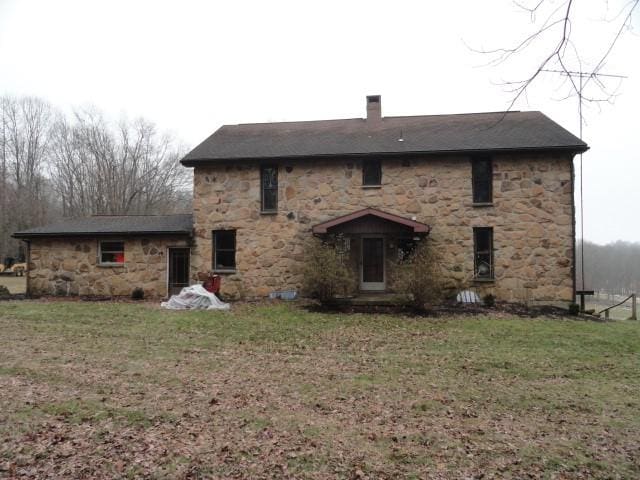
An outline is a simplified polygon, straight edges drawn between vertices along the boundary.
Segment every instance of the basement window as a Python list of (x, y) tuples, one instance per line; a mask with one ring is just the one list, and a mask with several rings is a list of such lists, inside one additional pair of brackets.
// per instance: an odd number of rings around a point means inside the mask
[(478, 227), (473, 229), (474, 237), (474, 278), (478, 280), (490, 280), (494, 279), (493, 257), (494, 257), (493, 238), (493, 228), (489, 227)]
[(362, 173), (363, 171), (363, 186), (381, 186), (381, 162), (378, 160), (368, 160), (363, 162)]
[(99, 244), (99, 263), (102, 265), (124, 265), (124, 241), (101, 241)]
[(492, 161), (490, 157), (478, 157), (473, 159), (472, 160), (472, 180), (473, 202), (474, 204), (481, 205), (491, 204), (493, 200), (492, 195), (492, 185), (493, 181)]
[(213, 262), (213, 270), (219, 272), (235, 272), (236, 268), (236, 230), (218, 230), (213, 232), (213, 251), (214, 255)]

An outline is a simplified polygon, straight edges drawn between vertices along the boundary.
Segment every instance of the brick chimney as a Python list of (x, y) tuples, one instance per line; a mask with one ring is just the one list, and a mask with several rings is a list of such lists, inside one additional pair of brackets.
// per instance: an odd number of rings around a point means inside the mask
[(381, 95), (372, 95), (366, 97), (367, 105), (366, 107), (367, 111), (367, 123), (378, 123), (381, 119)]

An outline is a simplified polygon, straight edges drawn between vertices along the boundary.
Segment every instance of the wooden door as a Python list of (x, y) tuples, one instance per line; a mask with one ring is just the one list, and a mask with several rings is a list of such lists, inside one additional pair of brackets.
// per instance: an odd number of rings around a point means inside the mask
[(168, 251), (168, 293), (171, 295), (179, 293), (182, 288), (189, 285), (189, 274), (190, 252), (189, 248), (177, 248), (171, 247)]

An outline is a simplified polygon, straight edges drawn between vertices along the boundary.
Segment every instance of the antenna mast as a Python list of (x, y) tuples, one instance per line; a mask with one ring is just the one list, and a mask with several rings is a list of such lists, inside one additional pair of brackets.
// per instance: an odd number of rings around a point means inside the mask
[[(574, 71), (564, 70), (543, 69), (542, 72), (555, 73), (569, 77), (573, 80), (574, 76), (579, 79), (578, 98), (579, 134), (580, 139), (583, 140), (583, 127), (584, 123), (583, 110), (583, 89), (585, 85), (591, 79), (598, 81), (598, 77), (603, 77), (623, 79), (628, 77), (622, 75), (604, 74), (593, 72)], [(585, 289), (584, 249), (584, 212), (583, 189), (583, 154), (579, 153), (580, 177), (580, 217), (581, 239), (581, 287), (584, 292)], [(587, 82), (582, 81), (587, 78)]]

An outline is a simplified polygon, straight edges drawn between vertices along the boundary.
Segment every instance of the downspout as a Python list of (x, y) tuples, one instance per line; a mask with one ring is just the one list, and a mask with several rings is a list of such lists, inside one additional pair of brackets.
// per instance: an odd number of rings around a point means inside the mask
[(571, 268), (572, 274), (572, 303), (575, 303), (576, 299), (576, 284), (577, 280), (576, 277), (577, 273), (576, 266), (576, 232), (575, 197), (575, 178), (574, 157), (570, 157), (571, 183), (571, 199), (572, 221), (571, 225), (572, 229), (572, 240), (573, 244), (572, 253), (572, 264)]

